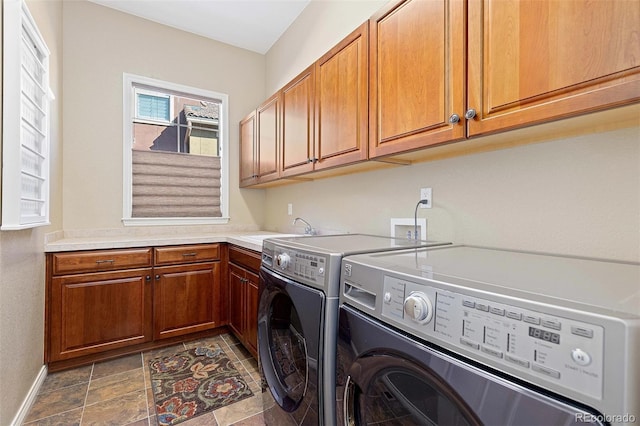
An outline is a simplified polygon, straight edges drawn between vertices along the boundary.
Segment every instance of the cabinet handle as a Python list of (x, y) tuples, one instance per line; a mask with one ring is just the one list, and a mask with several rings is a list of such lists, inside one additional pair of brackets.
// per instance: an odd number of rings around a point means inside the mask
[(115, 261), (113, 259), (110, 259), (106, 260), (96, 260), (96, 264), (102, 264), (109, 263), (113, 264)]
[(155, 276), (155, 280), (160, 280), (160, 275), (158, 274), (156, 275)]
[(317, 163), (319, 160), (319, 159), (315, 157), (312, 159), (313, 163)]
[(149, 275), (148, 274), (145, 278), (146, 281), (151, 281), (151, 276)]
[(312, 163), (313, 161), (313, 159), (312, 158), (308, 158), (307, 163)]
[(449, 123), (454, 124), (459, 122), (460, 120), (460, 116), (454, 113), (449, 118)]
[(476, 115), (476, 110), (472, 108), (468, 110), (467, 110), (465, 114), (465, 118), (469, 120), (474, 118)]
[(195, 252), (191, 252), (189, 253), (182, 253), (183, 257), (193, 257), (197, 255), (197, 253)]

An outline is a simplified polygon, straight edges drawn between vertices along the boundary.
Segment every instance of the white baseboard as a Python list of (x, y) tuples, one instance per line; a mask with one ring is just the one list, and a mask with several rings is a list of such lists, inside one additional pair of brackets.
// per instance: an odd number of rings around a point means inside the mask
[(16, 415), (13, 420), (10, 424), (12, 426), (18, 426), (22, 425), (26, 417), (38, 394), (39, 390), (47, 376), (48, 372), (47, 366), (43, 365), (39, 373), (31, 387), (28, 393), (25, 397)]

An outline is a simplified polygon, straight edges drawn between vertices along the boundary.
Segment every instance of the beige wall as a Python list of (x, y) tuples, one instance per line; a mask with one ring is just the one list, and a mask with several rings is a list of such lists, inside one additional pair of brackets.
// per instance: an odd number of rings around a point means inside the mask
[(283, 86), (322, 55), (365, 21), (376, 11), (386, 4), (389, 0), (312, 0), (290, 27), (266, 54), (266, 95), (270, 96)]
[(61, 63), (62, 39), (62, 2), (28, 0), (27, 4), (50, 50), (50, 85), (56, 97), (51, 106), (51, 186), (50, 227), (19, 231), (0, 231), (0, 381), (3, 385), (0, 394), (0, 424), (8, 425), (16, 415), (27, 394), (43, 365), (44, 341), (44, 256), (43, 251), (44, 233), (62, 228), (61, 204), (61, 166), (62, 162), (60, 144), (62, 131), (61, 122), (62, 88)]
[(82, 0), (64, 2), (64, 130), (64, 153), (65, 163), (63, 185), (64, 229), (122, 228), (122, 77), (125, 72), (228, 94), (230, 107), (230, 224), (261, 225), (264, 191), (238, 190), (238, 122), (264, 99), (264, 56), (161, 25)]
[[(640, 126), (631, 128), (431, 162), (267, 189), (265, 228), (291, 233), (291, 218), (301, 216), (324, 232), (359, 232), (390, 234), (390, 217), (413, 218), (420, 187), (433, 187), (434, 209), (418, 211), (419, 217), (427, 217), (429, 238), (471, 244), (640, 261)], [(335, 44), (336, 34), (346, 34), (372, 14), (372, 2), (347, 2), (313, 1), (267, 54), (267, 89), (270, 94)], [(338, 10), (348, 15), (327, 25), (324, 18), (335, 15)], [(287, 216), (287, 203), (293, 203), (293, 216)]]

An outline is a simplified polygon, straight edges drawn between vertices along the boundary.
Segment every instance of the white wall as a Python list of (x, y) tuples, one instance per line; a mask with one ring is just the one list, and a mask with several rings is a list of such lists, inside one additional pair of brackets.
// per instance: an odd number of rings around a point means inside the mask
[[(0, 381), (2, 388), (0, 395), (0, 425), (8, 425), (13, 420), (43, 365), (44, 341), (44, 295), (45, 291), (44, 242), (44, 233), (61, 228), (62, 221), (60, 192), (62, 162), (60, 145), (62, 130), (61, 126), (62, 84), (61, 68), (62, 32), (62, 3), (58, 1), (53, 2), (33, 1), (28, 0), (27, 4), (50, 50), (50, 85), (56, 97), (51, 107), (51, 186), (50, 227), (19, 231), (0, 231)], [(2, 35), (0, 22), (0, 40)]]
[[(267, 189), (265, 228), (291, 233), (291, 218), (301, 216), (324, 232), (360, 232), (389, 234), (390, 217), (412, 218), (420, 187), (433, 187), (434, 209), (419, 211), (419, 216), (428, 218), (429, 238), (433, 239), (498, 247), (640, 261), (640, 127), (636, 127), (442, 160)], [(335, 35), (348, 33), (373, 13), (371, 2), (329, 2), (315, 0), (267, 54), (267, 88), (271, 93), (336, 44)], [(339, 10), (348, 15), (328, 26), (319, 17), (331, 16)], [(287, 203), (293, 203), (293, 216), (287, 216)]]
[(63, 185), (64, 229), (122, 228), (122, 76), (125, 72), (228, 94), (230, 107), (230, 206), (231, 224), (261, 225), (262, 215), (260, 207), (264, 196), (264, 191), (242, 191), (238, 189), (238, 122), (264, 99), (264, 56), (155, 23), (82, 0), (64, 2), (64, 153), (65, 163)]

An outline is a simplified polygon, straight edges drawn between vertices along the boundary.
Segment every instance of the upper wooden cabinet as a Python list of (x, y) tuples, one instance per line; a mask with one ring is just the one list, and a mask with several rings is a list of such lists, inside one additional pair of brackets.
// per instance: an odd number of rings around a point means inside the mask
[(471, 0), (468, 5), (468, 109), (476, 110), (476, 117), (468, 121), (468, 135), (472, 136), (584, 113), (640, 101), (640, 1), (590, 1), (586, 0), (556, 1), (525, 0), (513, 1), (486, 1)]
[(371, 158), (423, 147), (464, 137), (464, 127), (449, 121), (453, 113), (461, 114), (464, 109), (465, 65), (464, 61), (465, 45), (465, 2), (456, 0), (446, 2), (415, 0), (395, 3), (379, 11), (370, 21), (370, 94), (369, 105), (370, 135), (369, 154)]
[(314, 66), (310, 66), (281, 90), (282, 108), (281, 160), (282, 168), (281, 174), (283, 177), (295, 175), (313, 170), (314, 166), (314, 89)]
[(280, 178), (279, 152), (281, 130), (280, 125), (280, 93), (278, 92), (253, 111), (240, 122), (239, 135), (240, 142), (239, 146), (240, 170), (239, 185), (244, 187), (272, 181)]
[(316, 170), (320, 170), (361, 161), (367, 159), (368, 121), (368, 23), (364, 23), (282, 89), (282, 176), (292, 176)]
[[(386, 6), (281, 90), (282, 121), (277, 123), (277, 114), (268, 116), (269, 124), (276, 122), (276, 128), (269, 127), (270, 143), (277, 139), (277, 125), (281, 126), (283, 141), (279, 165), (269, 157), (267, 181), (277, 178), (277, 167), (282, 178), (358, 162), (369, 158), (393, 163), (411, 161), (420, 157), (416, 150), (640, 102), (640, 0), (614, 1), (570, 0), (401, 0)], [(263, 114), (272, 113), (271, 107), (278, 94), (263, 106)], [(474, 141), (469, 140), (460, 151), (468, 152)], [(549, 130), (539, 127), (543, 139)], [(258, 116), (258, 140), (262, 136)]]
[(256, 111), (252, 111), (248, 116), (241, 120), (239, 132), (240, 137), (239, 154), (240, 159), (239, 172), (239, 181), (240, 187), (248, 186), (256, 182), (257, 178), (257, 163), (256, 140)]
[(317, 61), (315, 65), (316, 70), (315, 119), (315, 170), (323, 169), (366, 160), (368, 155), (368, 67), (369, 24), (365, 22)]

